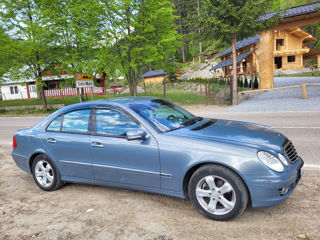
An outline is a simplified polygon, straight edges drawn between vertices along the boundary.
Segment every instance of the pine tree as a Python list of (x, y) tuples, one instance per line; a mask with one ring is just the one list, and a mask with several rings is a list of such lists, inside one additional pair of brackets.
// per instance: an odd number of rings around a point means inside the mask
[(246, 77), (244, 80), (244, 88), (248, 88), (248, 81)]
[[(235, 0), (204, 0), (200, 19), (197, 23), (201, 29), (201, 33), (200, 37), (207, 39), (213, 39), (220, 40), (231, 43), (232, 49), (233, 69), (237, 69), (236, 54), (236, 41), (252, 35), (258, 31), (268, 28), (273, 24), (278, 16), (276, 16), (266, 22), (259, 21), (259, 17), (272, 8), (273, 0), (264, 0), (260, 1), (252, 0), (241, 1)], [(233, 96), (237, 95), (237, 75), (236, 71), (233, 71), (233, 77), (230, 88), (230, 92), (232, 104), (237, 104), (237, 98)]]

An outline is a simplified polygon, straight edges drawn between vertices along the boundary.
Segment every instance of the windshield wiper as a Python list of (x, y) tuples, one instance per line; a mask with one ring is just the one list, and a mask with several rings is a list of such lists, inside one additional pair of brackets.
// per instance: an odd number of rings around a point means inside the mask
[(165, 133), (170, 132), (184, 127), (182, 126), (178, 126), (180, 127), (177, 127), (170, 129), (164, 132), (167, 132)]
[(203, 119), (200, 117), (196, 117), (194, 118), (193, 118), (187, 121), (182, 125), (187, 126), (189, 126), (197, 122), (197, 121), (201, 121)]

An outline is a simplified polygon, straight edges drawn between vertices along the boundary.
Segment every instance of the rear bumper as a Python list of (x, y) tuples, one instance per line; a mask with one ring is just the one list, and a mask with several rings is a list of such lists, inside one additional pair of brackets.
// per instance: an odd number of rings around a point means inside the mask
[(28, 159), (26, 157), (14, 152), (12, 152), (12, 157), (15, 162), (17, 166), (23, 170), (28, 173), (31, 173), (29, 166)]
[[(273, 206), (279, 204), (288, 198), (298, 184), (302, 176), (303, 172), (302, 167), (304, 163), (302, 159), (300, 158), (286, 170), (282, 173), (276, 173), (271, 171), (263, 176), (251, 176), (248, 185), (251, 196), (252, 204), (253, 208)], [(288, 189), (286, 192), (282, 191), (286, 188)]]

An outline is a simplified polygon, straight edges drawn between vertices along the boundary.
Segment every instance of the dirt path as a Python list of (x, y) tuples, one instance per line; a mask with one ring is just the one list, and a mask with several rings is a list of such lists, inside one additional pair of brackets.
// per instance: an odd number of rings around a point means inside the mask
[(217, 222), (209, 220), (198, 214), (188, 201), (160, 195), (104, 187), (79, 184), (69, 184), (60, 190), (53, 192), (45, 192), (40, 190), (34, 182), (32, 176), (25, 173), (16, 166), (11, 157), (11, 149), (0, 146), (0, 239), (105, 239), (109, 240), (118, 239), (157, 239), (161, 240), (178, 239), (304, 239), (320, 239), (320, 171), (307, 170), (300, 184), (296, 190), (286, 202), (273, 208), (259, 209), (254, 210), (250, 208), (239, 218), (230, 222)]

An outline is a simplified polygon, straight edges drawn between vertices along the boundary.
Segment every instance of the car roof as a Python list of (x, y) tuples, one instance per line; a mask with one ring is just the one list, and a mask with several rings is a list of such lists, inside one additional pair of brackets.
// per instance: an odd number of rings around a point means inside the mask
[(150, 97), (120, 97), (118, 98), (108, 99), (104, 99), (91, 101), (73, 104), (60, 109), (59, 111), (60, 113), (62, 112), (69, 111), (75, 109), (84, 108), (82, 107), (100, 106), (113, 105), (117, 106), (121, 105), (123, 106), (134, 103), (138, 103), (141, 102), (155, 100), (160, 98)]

